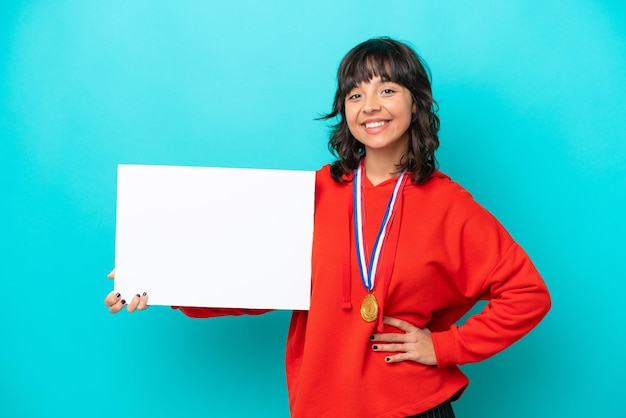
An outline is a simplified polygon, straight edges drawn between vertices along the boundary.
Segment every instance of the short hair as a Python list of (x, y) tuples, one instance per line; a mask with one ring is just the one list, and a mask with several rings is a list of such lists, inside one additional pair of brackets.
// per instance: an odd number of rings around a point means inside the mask
[(398, 171), (406, 169), (408, 173), (413, 173), (412, 181), (417, 184), (422, 183), (429, 179), (438, 166), (434, 154), (439, 145), (438, 133), (440, 120), (436, 114), (438, 107), (432, 95), (430, 73), (426, 64), (410, 46), (387, 37), (380, 37), (367, 40), (353, 48), (342, 60), (337, 73), (337, 88), (332, 111), (319, 119), (326, 120), (339, 116), (339, 121), (333, 126), (328, 145), (330, 152), (338, 158), (331, 166), (332, 177), (337, 181), (347, 181), (342, 177), (357, 168), (365, 153), (365, 148), (350, 132), (345, 116), (345, 98), (354, 87), (377, 76), (386, 81), (390, 81), (401, 85), (410, 91), (416, 111), (412, 116), (409, 128), (409, 139), (408, 150), (399, 163)]

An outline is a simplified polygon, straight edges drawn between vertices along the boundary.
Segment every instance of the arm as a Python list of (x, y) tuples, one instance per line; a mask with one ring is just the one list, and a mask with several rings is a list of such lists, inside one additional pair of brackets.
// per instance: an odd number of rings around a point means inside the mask
[[(250, 309), (238, 309), (216, 308), (190, 307), (171, 307), (174, 309), (178, 309), (186, 315), (193, 318), (205, 318), (223, 316), (257, 315), (269, 312), (272, 310)], [(136, 294), (128, 304), (119, 292), (111, 291), (105, 298), (104, 303), (109, 309), (110, 313), (117, 313), (126, 306), (128, 312), (133, 312), (136, 310), (144, 310), (148, 308), (148, 295), (145, 291), (142, 295)], [(113, 280), (115, 277), (115, 270), (113, 270), (106, 276)]]
[(472, 316), (462, 326), (452, 325), (447, 331), (433, 332), (432, 337), (438, 365), (443, 366), (481, 361), (511, 345), (535, 327), (551, 308), (551, 300), (546, 286), (530, 259), (519, 245), (512, 243), (503, 253), (501, 258), (485, 278), (481, 298), (490, 300), (480, 313)]
[(178, 309), (187, 316), (193, 318), (209, 318), (223, 316), (259, 315), (269, 312), (272, 310), (254, 309), (246, 309), (224, 308), (187, 307), (171, 307), (174, 309)]
[[(372, 341), (390, 342), (394, 344), (373, 344), (374, 351), (400, 352), (384, 359), (389, 362), (410, 360), (425, 364), (442, 366), (481, 361), (509, 346), (531, 330), (546, 314), (552, 304), (545, 284), (525, 252), (513, 240), (496, 219), (483, 208), (469, 198), (459, 200), (448, 208), (432, 245), (445, 249), (444, 256), (435, 259), (439, 269), (439, 278), (430, 286), (435, 286), (435, 294), (441, 294), (448, 301), (436, 309), (427, 328), (421, 329), (408, 322), (386, 317), (385, 323), (399, 329), (402, 333), (374, 334)], [(469, 307), (481, 299), (489, 301), (482, 312), (469, 318), (464, 325), (458, 326), (453, 323), (463, 316)]]

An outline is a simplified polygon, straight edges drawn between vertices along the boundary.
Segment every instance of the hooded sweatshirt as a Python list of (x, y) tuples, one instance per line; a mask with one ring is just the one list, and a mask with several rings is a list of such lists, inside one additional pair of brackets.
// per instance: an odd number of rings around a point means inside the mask
[[(443, 173), (437, 172), (422, 185), (406, 182), (381, 252), (379, 269), (372, 291), (380, 306), (378, 320), (366, 323), (360, 315), (360, 304), (368, 293), (362, 282), (356, 255), (353, 220), (353, 193), (351, 177), (346, 177), (344, 182), (333, 181), (328, 165), (317, 171), (312, 260), (312, 282), (310, 311), (294, 311), (288, 335), (286, 353), (286, 370), (291, 414), (293, 418), (348, 417), (404, 417), (420, 413), (459, 396), (469, 382), (458, 366), (466, 363), (481, 361), (511, 345), (534, 327), (550, 309), (550, 298), (544, 282), (527, 255), (494, 217), (474, 200), (469, 193)], [(370, 336), (375, 333), (403, 332), (382, 323), (383, 316), (394, 317), (431, 331), (437, 362), (437, 366), (429, 366), (410, 361), (387, 363), (384, 358), (392, 353), (373, 351)], [(374, 243), (395, 183), (395, 178), (373, 186), (364, 175), (363, 195), (366, 243)], [(193, 317), (210, 317), (224, 315), (257, 314), (264, 311), (181, 307), (184, 313)], [(481, 312), (470, 317), (462, 324), (456, 324), (480, 299), (488, 301)]]

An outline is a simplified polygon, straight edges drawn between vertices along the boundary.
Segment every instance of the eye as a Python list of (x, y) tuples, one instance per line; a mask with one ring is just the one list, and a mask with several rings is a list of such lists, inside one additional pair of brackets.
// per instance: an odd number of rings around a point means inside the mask
[(384, 89), (382, 91), (383, 94), (392, 94), (396, 92), (395, 90), (388, 88)]
[(355, 100), (361, 97), (362, 96), (358, 93), (353, 93), (355, 94), (348, 95), (346, 100)]

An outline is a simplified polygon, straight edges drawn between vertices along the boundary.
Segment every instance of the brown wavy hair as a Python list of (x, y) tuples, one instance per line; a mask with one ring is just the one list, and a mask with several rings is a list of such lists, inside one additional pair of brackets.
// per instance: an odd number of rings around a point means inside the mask
[(387, 37), (381, 37), (368, 40), (354, 47), (343, 59), (338, 69), (337, 78), (338, 85), (332, 111), (318, 119), (326, 120), (338, 117), (339, 121), (332, 128), (328, 148), (337, 159), (331, 166), (331, 174), (335, 181), (351, 181), (344, 176), (353, 172), (365, 155), (365, 148), (352, 134), (345, 119), (345, 100), (350, 91), (359, 84), (379, 76), (382, 80), (397, 83), (408, 89), (411, 93), (417, 111), (413, 113), (409, 129), (409, 139), (408, 150), (402, 157), (398, 165), (398, 172), (404, 169), (413, 174), (412, 181), (417, 184), (422, 183), (429, 179), (437, 167), (435, 152), (439, 145), (438, 133), (440, 120), (436, 114), (438, 107), (432, 95), (430, 73), (426, 64), (410, 46)]

